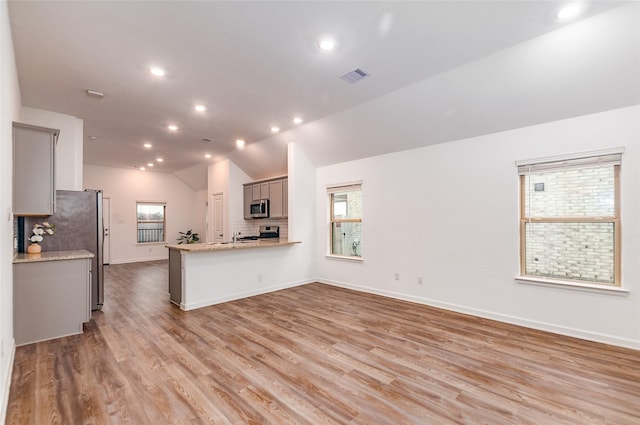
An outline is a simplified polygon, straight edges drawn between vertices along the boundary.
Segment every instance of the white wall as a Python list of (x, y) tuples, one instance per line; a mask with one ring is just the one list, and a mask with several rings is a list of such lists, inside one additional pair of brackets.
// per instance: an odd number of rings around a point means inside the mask
[[(251, 178), (230, 160), (223, 160), (210, 165), (208, 171), (208, 201), (210, 206), (214, 194), (222, 193), (224, 198), (223, 209), (223, 239), (227, 241), (232, 239), (233, 228), (237, 227), (236, 223), (243, 220), (243, 184), (251, 181)], [(209, 218), (209, 226), (207, 236), (207, 241), (213, 241), (212, 226), (211, 218)]]
[(293, 241), (302, 241), (301, 245), (296, 247), (294, 263), (303, 272), (298, 279), (313, 281), (313, 277), (317, 275), (316, 266), (319, 259), (318, 255), (324, 252), (316, 250), (316, 242), (323, 233), (318, 233), (314, 225), (316, 221), (316, 201), (313, 189), (316, 185), (316, 168), (303, 151), (301, 147), (293, 143), (289, 143), (287, 155), (288, 171), (288, 240)]
[[(326, 184), (363, 180), (363, 263), (327, 259), (318, 254), (318, 276), (322, 281), (580, 337), (640, 348), (640, 207), (639, 203), (640, 179), (640, 106), (635, 106), (566, 120), (319, 168), (317, 172), (316, 232), (320, 235), (315, 248), (321, 253), (326, 252), (327, 207)], [(623, 235), (622, 248), (623, 286), (630, 291), (626, 296), (607, 295), (555, 288), (527, 286), (513, 281), (519, 270), (518, 179), (515, 161), (615, 147), (625, 147), (621, 175)], [(403, 123), (397, 125), (411, 125), (416, 135), (428, 130), (426, 123)], [(417, 284), (418, 276), (424, 276), (424, 285)], [(395, 272), (400, 273), (400, 281), (393, 280)], [(367, 143), (364, 139), (353, 143)]]
[(61, 190), (82, 190), (83, 186), (83, 120), (67, 115), (23, 106), (20, 117), (20, 122), (33, 125), (61, 130), (55, 152), (55, 179), (56, 189)]
[(9, 393), (14, 351), (15, 347), (13, 335), (13, 277), (12, 270), (13, 242), (12, 191), (12, 121), (18, 121), (21, 107), (21, 97), (18, 83), (16, 65), (8, 14), (8, 3), (3, 1), (0, 5), (0, 423), (4, 423)]
[(84, 183), (86, 188), (102, 189), (104, 196), (111, 198), (111, 264), (168, 259), (168, 252), (164, 243), (152, 244), (137, 244), (136, 221), (136, 201), (166, 202), (166, 239), (169, 244), (175, 243), (179, 232), (200, 226), (203, 219), (194, 208), (196, 201), (196, 194), (185, 184), (172, 174), (155, 172), (122, 169), (89, 165), (84, 165)]
[(191, 227), (194, 232), (198, 233), (201, 242), (205, 242), (207, 235), (208, 206), (207, 204), (208, 200), (208, 192), (206, 189), (195, 192), (194, 209), (194, 215), (193, 226)]

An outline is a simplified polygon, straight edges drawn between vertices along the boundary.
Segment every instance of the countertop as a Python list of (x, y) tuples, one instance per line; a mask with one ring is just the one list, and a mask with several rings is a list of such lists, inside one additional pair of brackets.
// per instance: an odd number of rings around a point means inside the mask
[(271, 239), (254, 240), (244, 241), (239, 241), (236, 243), (228, 242), (220, 244), (206, 243), (184, 244), (166, 245), (167, 248), (188, 252), (199, 252), (220, 251), (224, 251), (236, 249), (249, 249), (291, 245), (301, 243), (300, 241), (290, 241), (286, 238), (275, 238)]
[(44, 251), (38, 254), (18, 253), (14, 254), (13, 260), (13, 264), (23, 263), (66, 260), (85, 259), (89, 259), (94, 257), (94, 254), (86, 250), (65, 250), (61, 251)]

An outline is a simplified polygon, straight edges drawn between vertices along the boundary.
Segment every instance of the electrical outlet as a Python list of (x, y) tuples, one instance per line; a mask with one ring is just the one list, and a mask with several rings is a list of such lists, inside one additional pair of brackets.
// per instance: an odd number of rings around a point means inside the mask
[(423, 276), (418, 276), (417, 281), (418, 284), (423, 284)]
[(261, 274), (259, 274), (257, 278), (257, 281), (260, 283), (264, 282), (263, 281), (263, 275)]
[(395, 280), (398, 281), (400, 280), (400, 275), (397, 271), (395, 274)]
[(4, 340), (1, 340), (0, 343), (0, 358), (4, 358), (5, 353), (4, 352)]

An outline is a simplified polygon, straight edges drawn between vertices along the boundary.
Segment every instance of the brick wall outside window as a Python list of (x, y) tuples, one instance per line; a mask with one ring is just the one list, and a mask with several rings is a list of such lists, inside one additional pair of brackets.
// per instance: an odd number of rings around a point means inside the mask
[[(573, 223), (569, 222), (557, 223), (541, 223), (533, 221), (525, 224), (526, 241), (525, 246), (525, 264), (526, 274), (553, 278), (574, 279), (609, 284), (614, 283), (614, 240), (615, 232), (613, 223)], [(615, 215), (614, 182), (614, 166), (571, 169), (537, 174), (525, 175), (524, 189), (524, 215), (530, 217), (610, 217)], [(544, 190), (535, 190), (535, 183), (544, 183)]]

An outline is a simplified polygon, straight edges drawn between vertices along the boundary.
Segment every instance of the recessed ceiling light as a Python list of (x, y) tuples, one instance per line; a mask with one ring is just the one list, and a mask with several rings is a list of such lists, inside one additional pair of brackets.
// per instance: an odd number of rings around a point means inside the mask
[(293, 123), (297, 125), (297, 124), (301, 124), (303, 122), (302, 118), (298, 117), (294, 117), (293, 119)]
[(210, 154), (205, 154), (205, 156), (204, 154), (205, 158), (210, 159), (212, 155)]
[(582, 10), (581, 5), (577, 3), (573, 3), (563, 7), (557, 12), (556, 17), (557, 20), (563, 21), (572, 19), (578, 16)]
[(139, 168), (141, 171), (145, 171), (147, 169), (145, 167), (141, 167)]
[(240, 139), (238, 139), (237, 138), (236, 143), (237, 148), (241, 150), (244, 149), (245, 145), (246, 144), (244, 140)]
[(149, 71), (154, 75), (160, 77), (164, 76), (165, 74), (165, 73), (164, 69), (157, 67), (151, 67)]
[(323, 37), (325, 38), (321, 38), (318, 42), (318, 46), (321, 50), (326, 51), (331, 51), (335, 49), (336, 45), (336, 41), (332, 38), (328, 37)]
[(152, 147), (152, 144), (150, 143), (144, 143), (144, 145), (143, 146), (148, 149)]
[(148, 165), (146, 166), (152, 167), (155, 165), (151, 162), (150, 162), (146, 164)]
[(155, 159), (157, 160), (156, 161), (160, 163), (163, 162), (163, 158), (159, 157)]
[(272, 126), (271, 128), (271, 132), (274, 133), (278, 133), (280, 130), (280, 128), (276, 126)]
[(178, 126), (171, 124), (173, 125), (168, 125), (168, 130), (172, 131), (176, 131), (178, 130)]
[(93, 141), (97, 140), (97, 137), (95, 136), (88, 136), (88, 140), (89, 139)]
[(203, 105), (202, 105), (199, 104), (194, 106), (194, 109), (199, 112), (204, 112), (206, 111), (206, 107)]

